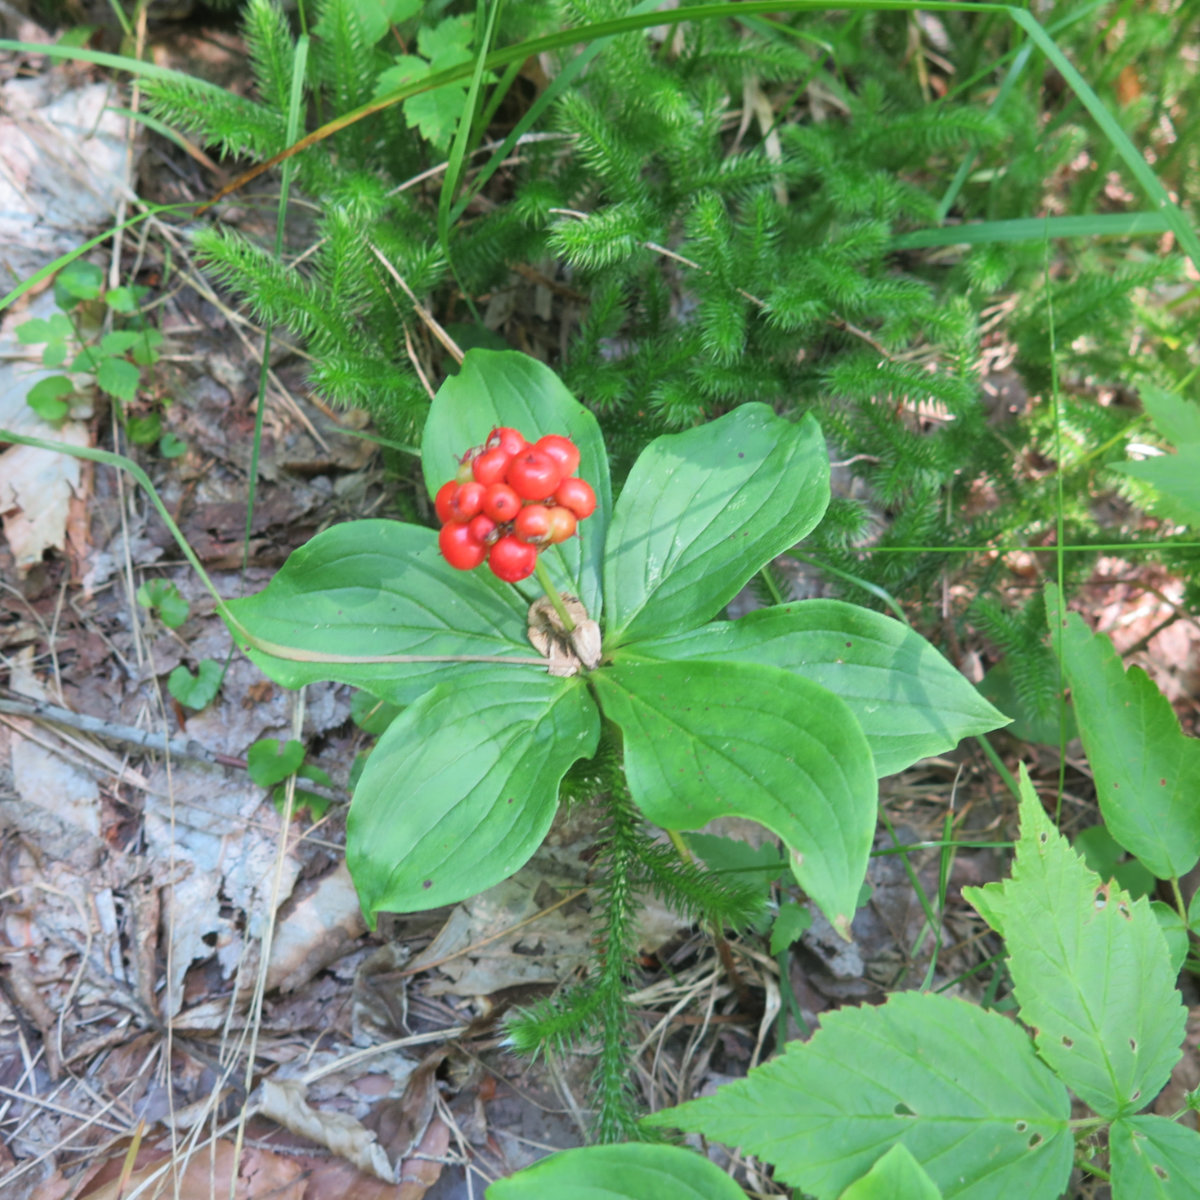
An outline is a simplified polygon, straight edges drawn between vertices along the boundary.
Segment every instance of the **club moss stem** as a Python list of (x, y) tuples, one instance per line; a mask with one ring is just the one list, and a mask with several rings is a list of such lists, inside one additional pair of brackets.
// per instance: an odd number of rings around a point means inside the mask
[(555, 587), (541, 556), (536, 559), (535, 572), (537, 578), (560, 620), (564, 629), (568, 634), (574, 632), (576, 625), (568, 613), (563, 603), (561, 595)]

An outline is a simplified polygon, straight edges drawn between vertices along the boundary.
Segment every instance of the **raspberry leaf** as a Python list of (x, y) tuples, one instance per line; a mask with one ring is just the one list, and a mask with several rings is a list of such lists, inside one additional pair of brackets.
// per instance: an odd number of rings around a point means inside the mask
[(942, 1194), (909, 1150), (901, 1143), (897, 1143), (879, 1159), (867, 1173), (843, 1192), (839, 1200), (941, 1200)]
[(1070, 1174), (1074, 1152), (1068, 1091), (1036, 1056), (1026, 1033), (1010, 1019), (958, 999), (906, 991), (893, 994), (884, 1005), (843, 1008), (822, 1014), (821, 1026), (808, 1042), (791, 1041), (783, 1055), (705, 1098), (644, 1117), (643, 1124), (705, 1134), (775, 1165), (775, 1178), (823, 1200), (834, 1200), (873, 1166), (888, 1143), (904, 1145), (948, 1200), (1052, 1200), (1062, 1194)]
[(1052, 825), (1021, 766), (1021, 835), (1010, 880), (980, 888), (963, 888), (963, 895), (1004, 938), (1021, 1020), (1033, 1027), (1040, 1056), (1080, 1098), (1103, 1116), (1116, 1117), (1146, 1107), (1164, 1085), (1180, 1056), (1186, 1015), (1164, 935), (1146, 897), (1136, 901), (1114, 884), (1102, 882)]
[(432, 497), (446, 480), (452, 478), (462, 455), (485, 440), (494, 426), (516, 427), (530, 443), (549, 433), (569, 436), (581, 453), (578, 475), (592, 486), (598, 503), (595, 511), (580, 527), (580, 536), (542, 552), (554, 581), (579, 596), (593, 619), (599, 619), (601, 608), (601, 562), (612, 505), (607, 455), (596, 418), (575, 399), (557, 376), (543, 364), (516, 351), (469, 350), (458, 373), (444, 381), (432, 403), (423, 436), (421, 456), (426, 484)]
[(964, 737), (997, 728), (1008, 722), (928, 641), (899, 621), (840, 600), (811, 600), (753, 611), (735, 622), (716, 622), (676, 636), (636, 643), (637, 656), (664, 660), (751, 661), (787, 669), (839, 695), (857, 718), (868, 740), (879, 777), (903, 770), (917, 760), (950, 750)]
[(1200, 1161), (1200, 1133), (1159, 1116), (1137, 1116), (1119, 1120), (1112, 1125), (1109, 1135), (1112, 1192), (1123, 1200), (1200, 1200), (1200, 1182), (1197, 1178), (1197, 1165)]
[(696, 829), (718, 816), (737, 815), (758, 821), (782, 838), (789, 849), (793, 874), (834, 925), (847, 936), (865, 874), (876, 821), (877, 785), (869, 746), (850, 710), (836, 696), (808, 680), (779, 669), (751, 663), (645, 662), (619, 651), (612, 666), (593, 673), (591, 679), (604, 712), (624, 733), (624, 767), (633, 799), (650, 820), (670, 830)]
[(615, 507), (608, 538), (603, 580), (608, 614), (608, 646), (695, 628), (715, 615), (756, 572), (811, 531), (823, 515), (830, 497), (828, 455), (819, 427), (810, 415), (797, 423), (779, 418), (765, 404), (749, 403), (706, 425), (653, 440), (635, 463)]
[(347, 862), (370, 924), (379, 911), (412, 912), (456, 902), (505, 880), (531, 857), (546, 835), (557, 808), (558, 784), (574, 760), (594, 754), (599, 739), (599, 715), (582, 680), (494, 667), (489, 671), (436, 686), (392, 721), (368, 759), (354, 793), (347, 824)]
[(467, 677), (494, 664), (443, 662), (329, 663), (320, 656), (443, 655), (532, 656), (526, 637), (526, 605), (515, 592), (483, 571), (457, 572), (440, 557), (435, 531), (392, 521), (366, 520), (331, 527), (294, 552), (263, 592), (227, 603), (236, 621), (258, 640), (286, 649), (303, 660), (277, 657), (239, 643), (269, 677), (288, 688), (320, 680), (334, 680), (359, 686), (394, 704), (409, 704), (435, 683)]

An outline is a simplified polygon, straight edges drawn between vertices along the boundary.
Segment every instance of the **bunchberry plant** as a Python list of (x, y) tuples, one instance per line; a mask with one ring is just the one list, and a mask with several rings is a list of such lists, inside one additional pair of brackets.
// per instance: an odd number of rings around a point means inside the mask
[[(963, 891), (994, 931), (1004, 936), (1021, 1024), (961, 999), (931, 993), (897, 992), (882, 1006), (848, 1007), (826, 1014), (811, 1041), (790, 1043), (782, 1055), (708, 1097), (654, 1114), (643, 1126), (703, 1133), (774, 1166), (774, 1178), (820, 1200), (1010, 1200), (1052, 1200), (1063, 1195), (1076, 1163), (1111, 1185), (1112, 1200), (1186, 1200), (1197, 1195), (1200, 1135), (1175, 1119), (1145, 1114), (1179, 1060), (1186, 1016), (1168, 946), (1148, 900), (1136, 899), (1092, 873), (1052, 825), (1022, 768), (1021, 835), (1010, 880)], [(666, 1193), (702, 1200), (729, 1200), (742, 1194), (719, 1167), (691, 1151), (661, 1144), (568, 1150), (488, 1188), (488, 1200), (531, 1200), (545, 1196), (612, 1195), (628, 1200), (654, 1200)], [(1095, 1115), (1073, 1116), (1071, 1092)]]
[[(927, 642), (901, 623), (843, 602), (815, 601), (774, 606), (734, 622), (714, 618), (756, 572), (815, 528), (829, 501), (828, 454), (815, 419), (786, 420), (763, 404), (747, 404), (706, 425), (655, 439), (634, 464), (615, 505), (598, 424), (546, 366), (516, 353), (474, 350), (433, 400), (420, 452), (432, 500), (468, 538), (480, 505), (510, 489), (535, 506), (552, 497), (586, 523), (564, 540), (511, 537), (531, 552), (553, 581), (550, 605), (520, 587), (526, 572), (454, 570), (482, 559), (487, 534), (460, 564), (458, 533), (448, 549), (432, 529), (377, 519), (329, 528), (293, 554), (263, 593), (228, 603), (227, 620), (240, 643), (273, 679), (290, 687), (325, 678), (353, 684), (402, 709), (383, 734), (358, 780), (347, 823), (347, 859), (368, 918), (450, 904), (506, 878), (527, 861), (548, 831), (561, 795), (595, 794), (608, 819), (598, 872), (599, 934), (594, 972), (581, 990), (512, 1026), (519, 1046), (567, 1046), (599, 1026), (602, 1038), (597, 1074), (600, 1135), (609, 1140), (632, 1131), (625, 1035), (632, 893), (648, 886), (708, 920), (745, 922), (756, 905), (647, 836), (643, 822), (662, 828), (682, 851), (681, 833), (725, 814), (754, 818), (782, 838), (794, 878), (835, 927), (847, 934), (860, 894), (876, 822), (877, 778), (1005, 721)], [(518, 429), (502, 483), (489, 483), (493, 450)], [(568, 465), (588, 487), (563, 492)], [(529, 506), (501, 513), (516, 526)], [(462, 447), (487, 443), (464, 464)], [(540, 451), (515, 446), (526, 435)]]

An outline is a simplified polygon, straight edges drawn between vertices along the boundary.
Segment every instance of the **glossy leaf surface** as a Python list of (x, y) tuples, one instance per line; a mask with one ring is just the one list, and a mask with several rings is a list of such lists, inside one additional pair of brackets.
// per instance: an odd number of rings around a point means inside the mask
[(780, 836), (789, 848), (794, 875), (835, 926), (846, 931), (857, 904), (876, 821), (877, 784), (868, 743), (849, 709), (835, 696), (807, 680), (778, 669), (752, 663), (646, 662), (632, 658), (632, 650), (592, 676), (604, 713), (623, 730), (625, 771), (633, 798), (650, 821), (672, 830), (696, 829), (718, 816), (737, 815), (756, 820)]
[(454, 474), (463, 453), (483, 443), (495, 425), (517, 428), (530, 442), (546, 434), (564, 434), (573, 439), (582, 457), (576, 474), (591, 485), (597, 497), (596, 511), (579, 525), (579, 535), (542, 553), (554, 582), (579, 596), (593, 619), (599, 619), (601, 608), (601, 564), (612, 503), (607, 455), (596, 418), (571, 395), (557, 375), (542, 363), (516, 351), (468, 350), (458, 374), (446, 379), (433, 399), (422, 439), (422, 467), (431, 497)]
[(576, 759), (594, 754), (599, 735), (599, 715), (580, 678), (554, 679), (544, 672), (527, 674), (495, 669), (435, 687), (393, 720), (368, 759), (356, 788), (347, 823), (347, 862), (369, 920), (379, 911), (406, 912), (438, 907), (478, 893), (508, 877), (529, 859), (548, 831), (557, 806), (559, 780)]
[[(435, 531), (393, 521), (365, 520), (328, 528), (292, 554), (265, 590), (251, 597), (227, 602), (235, 618), (257, 639), (312, 657), (308, 662), (272, 656), (239, 643), (268, 676), (287, 688), (321, 680), (334, 680), (367, 688), (374, 695), (397, 704), (409, 704), (436, 683), (466, 677), (493, 665), (476, 663), (334, 663), (327, 656), (462, 655), (534, 657), (526, 636), (526, 605), (512, 588), (499, 582), (486, 571), (456, 572), (440, 556)], [(514, 667), (512, 672), (539, 671), (539, 667)]]
[(883, 1006), (848, 1007), (823, 1014), (820, 1028), (808, 1042), (791, 1041), (782, 1055), (708, 1097), (645, 1118), (654, 1127), (699, 1132), (775, 1164), (775, 1178), (823, 1200), (832, 1200), (869, 1170), (889, 1144), (904, 1144), (948, 1200), (1056, 1200), (1066, 1185), (1073, 1160), (1069, 1093), (1037, 1057), (1026, 1033), (1009, 1019), (957, 999), (905, 991), (893, 994)]
[(1186, 1012), (1178, 992), (1165, 938), (1148, 899), (1133, 900), (1114, 884), (1105, 884), (1056, 831), (1021, 767), (1021, 830), (1011, 879), (981, 888), (963, 888), (963, 895), (1004, 938), (1021, 1019), (1033, 1028), (1040, 1055), (1069, 1087), (1101, 1115), (1111, 1117), (1145, 1108), (1162, 1088), (1180, 1054)]
[(607, 641), (610, 646), (691, 629), (715, 615), (761, 567), (805, 536), (818, 523), (829, 501), (829, 461), (822, 433), (811, 415), (796, 423), (777, 417), (765, 404), (749, 403), (704, 426), (654, 439), (636, 461), (615, 506), (604, 567), (605, 593), (609, 611)]
[(751, 661), (792, 671), (838, 695), (853, 712), (868, 740), (879, 777), (900, 771), (919, 759), (951, 749), (964, 737), (996, 728), (1008, 722), (931, 644), (902, 622), (838, 600), (811, 600), (755, 610), (736, 621), (719, 621), (676, 636), (636, 643), (637, 655), (668, 660)]

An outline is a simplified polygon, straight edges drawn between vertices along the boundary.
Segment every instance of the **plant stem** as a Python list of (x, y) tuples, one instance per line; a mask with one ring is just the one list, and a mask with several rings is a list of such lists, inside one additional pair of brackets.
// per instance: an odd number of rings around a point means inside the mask
[(575, 630), (575, 623), (569, 615), (540, 555), (536, 560), (535, 571), (537, 578), (560, 620), (565, 631), (569, 634)]

